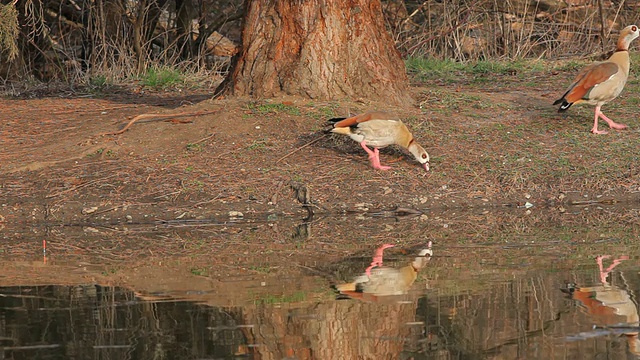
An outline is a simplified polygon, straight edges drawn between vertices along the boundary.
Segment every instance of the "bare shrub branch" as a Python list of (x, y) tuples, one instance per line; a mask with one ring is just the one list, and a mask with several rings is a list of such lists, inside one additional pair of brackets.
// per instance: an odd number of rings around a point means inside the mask
[(11, 61), (17, 57), (18, 53), (18, 48), (16, 41), (19, 35), (18, 13), (15, 7), (15, 1), (6, 5), (0, 4), (0, 53), (5, 52), (9, 61)]
[(463, 61), (483, 59), (513, 59), (533, 57), (559, 58), (607, 51), (615, 40), (611, 36), (612, 31), (637, 22), (639, 18), (637, 10), (640, 1), (613, 1), (597, 0), (581, 3), (556, 0), (441, 0), (437, 1), (387, 0), (385, 5), (387, 24), (401, 52), (406, 56), (422, 56)]

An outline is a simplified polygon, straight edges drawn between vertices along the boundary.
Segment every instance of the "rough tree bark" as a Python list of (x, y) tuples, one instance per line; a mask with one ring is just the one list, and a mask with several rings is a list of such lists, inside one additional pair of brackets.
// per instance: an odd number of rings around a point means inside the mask
[(318, 99), (361, 98), (378, 99), (403, 104), (409, 102), (407, 77), (404, 64), (390, 36), (385, 29), (380, 0), (245, 0), (245, 13), (242, 37), (242, 48), (225, 89), (238, 96), (271, 97), (284, 93)]

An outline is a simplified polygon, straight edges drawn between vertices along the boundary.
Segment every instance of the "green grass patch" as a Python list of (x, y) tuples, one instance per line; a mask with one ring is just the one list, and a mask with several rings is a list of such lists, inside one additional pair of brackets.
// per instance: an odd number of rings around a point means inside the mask
[[(457, 110), (468, 109), (471, 114), (477, 110), (481, 110), (493, 108), (494, 104), (488, 99), (484, 99), (477, 95), (446, 90), (434, 89), (429, 89), (421, 93), (422, 97), (422, 102), (426, 104), (437, 104), (441, 111), (448, 112), (452, 110)], [(430, 111), (438, 110), (438, 107), (427, 107)]]
[(405, 60), (405, 63), (408, 73), (417, 80), (420, 81), (433, 80), (440, 79), (448, 83), (453, 82), (457, 79), (457, 73), (465, 70), (465, 64), (453, 61), (449, 59), (441, 60), (433, 58), (415, 57), (411, 57)]
[(590, 62), (574, 60), (569, 60), (571, 61), (564, 62), (555, 67), (553, 70), (563, 72), (572, 72), (580, 70), (582, 68), (590, 63)]
[(206, 276), (207, 274), (207, 269), (205, 268), (191, 268), (190, 272), (191, 272), (192, 275), (201, 276)]
[(186, 146), (186, 150), (192, 152), (199, 152), (203, 150), (204, 146), (204, 144), (200, 143), (188, 143)]
[(161, 68), (152, 68), (148, 69), (141, 79), (143, 85), (149, 87), (159, 89), (165, 88), (184, 83), (184, 77), (182, 73), (176, 69), (167, 67), (163, 67)]
[(265, 103), (261, 104), (255, 103), (251, 103), (248, 105), (248, 109), (257, 114), (262, 115), (275, 114), (284, 113), (297, 116), (301, 114), (301, 112), (299, 108), (295, 106), (281, 103)]
[(328, 119), (332, 118), (337, 117), (336, 111), (339, 107), (339, 104), (335, 103), (331, 103), (327, 105), (317, 106), (312, 103), (305, 105), (312, 109), (308, 112), (308, 116), (314, 119), (319, 120)]
[(294, 293), (287, 295), (277, 295), (267, 294), (260, 297), (254, 300), (254, 304), (264, 304), (268, 305), (286, 303), (292, 303), (304, 301), (306, 299), (306, 295), (303, 291), (298, 291)]
[(104, 276), (107, 276), (116, 274), (119, 270), (118, 268), (110, 268), (108, 269), (104, 270), (100, 273)]
[(99, 148), (93, 153), (89, 153), (85, 156), (89, 158), (96, 156), (102, 155), (105, 149), (103, 148)]
[(110, 85), (109, 79), (104, 75), (97, 75), (89, 78), (88, 82), (90, 86), (96, 88), (101, 89), (106, 87)]
[(442, 60), (432, 58), (412, 57), (405, 61), (408, 73), (415, 81), (420, 82), (435, 80), (443, 81), (446, 83), (453, 83), (461, 81), (466, 81), (481, 82), (494, 81), (493, 76), (497, 75), (514, 76), (525, 78), (534, 73), (538, 73), (544, 71), (547, 67), (543, 62), (535, 60), (519, 60), (513, 61), (485, 60), (465, 62), (457, 62), (450, 59)]
[(637, 64), (640, 63), (640, 53), (637, 52), (632, 50), (630, 53), (630, 59), (632, 64), (635, 63)]
[(263, 138), (261, 139), (257, 139), (255, 140), (245, 148), (248, 150), (255, 151), (261, 151), (266, 149), (270, 146), (274, 144), (270, 143), (267, 138)]
[(267, 274), (271, 272), (272, 271), (271, 267), (267, 266), (262, 266), (257, 265), (253, 266), (250, 266), (249, 269), (257, 272)]

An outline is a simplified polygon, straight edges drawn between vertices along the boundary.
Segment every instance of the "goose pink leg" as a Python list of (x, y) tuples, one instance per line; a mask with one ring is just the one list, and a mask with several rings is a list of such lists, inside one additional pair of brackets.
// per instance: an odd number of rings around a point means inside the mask
[(394, 245), (390, 244), (383, 244), (383, 245), (376, 249), (376, 250), (373, 257), (371, 265), (365, 270), (365, 272), (369, 277), (371, 274), (371, 270), (375, 267), (379, 267), (383, 265), (383, 253), (385, 249), (392, 247), (394, 247)]
[(603, 260), (608, 258), (611, 256), (609, 255), (601, 255), (596, 258), (597, 263), (599, 267), (600, 277), (601, 282), (604, 284), (607, 282), (607, 278), (610, 272), (618, 265), (619, 265), (622, 261), (630, 259), (629, 258), (628, 256), (622, 256), (614, 260), (613, 261), (611, 265), (606, 269), (604, 269), (603, 262)]
[(595, 109), (595, 114), (594, 125), (590, 132), (597, 134), (606, 134), (609, 132), (605, 130), (598, 130), (598, 118), (602, 118), (609, 126), (610, 128), (618, 130), (622, 130), (627, 128), (627, 125), (617, 123), (610, 119), (601, 112), (601, 106), (597, 105)]
[(371, 164), (374, 169), (383, 170), (388, 170), (392, 168), (390, 167), (381, 165), (379, 156), (379, 152), (378, 148), (374, 148), (374, 150), (373, 151), (368, 148), (364, 140), (360, 144), (363, 149), (369, 154), (369, 158), (371, 162)]

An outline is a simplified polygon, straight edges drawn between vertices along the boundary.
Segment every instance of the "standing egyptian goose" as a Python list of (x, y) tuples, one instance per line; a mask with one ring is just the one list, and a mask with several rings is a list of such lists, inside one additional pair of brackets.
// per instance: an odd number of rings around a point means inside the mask
[(420, 251), (413, 261), (401, 268), (395, 268), (383, 266), (382, 259), (384, 249), (393, 246), (388, 244), (383, 245), (376, 250), (371, 266), (366, 269), (365, 274), (356, 277), (352, 282), (336, 285), (335, 288), (342, 294), (354, 298), (363, 298), (363, 295), (370, 295), (376, 297), (406, 294), (415, 281), (417, 277), (418, 272), (426, 266), (433, 254), (431, 247), (433, 243), (429, 242), (426, 248)]
[(639, 36), (639, 30), (637, 26), (631, 25), (622, 30), (617, 43), (616, 52), (606, 61), (593, 63), (582, 70), (561, 98), (555, 101), (553, 105), (561, 104), (557, 112), (565, 112), (572, 104), (585, 103), (596, 106), (594, 124), (591, 132), (595, 134), (607, 134), (606, 130), (598, 130), (598, 118), (602, 118), (612, 129), (626, 129), (627, 125), (616, 123), (601, 112), (601, 106), (617, 97), (623, 89), (627, 80), (630, 66), (629, 53), (629, 46), (632, 41)]
[[(391, 145), (398, 145), (403, 147), (408, 150), (423, 167), (428, 171), (430, 158), (428, 153), (415, 140), (413, 136), (404, 123), (395, 117), (389, 114), (381, 112), (370, 112), (347, 118), (333, 118), (328, 121), (334, 125), (331, 132), (350, 136), (353, 140), (357, 141), (368, 154), (373, 168), (381, 170), (387, 170), (391, 167), (381, 165), (379, 155), (379, 149)], [(372, 146), (374, 150), (370, 150), (367, 146)]]

